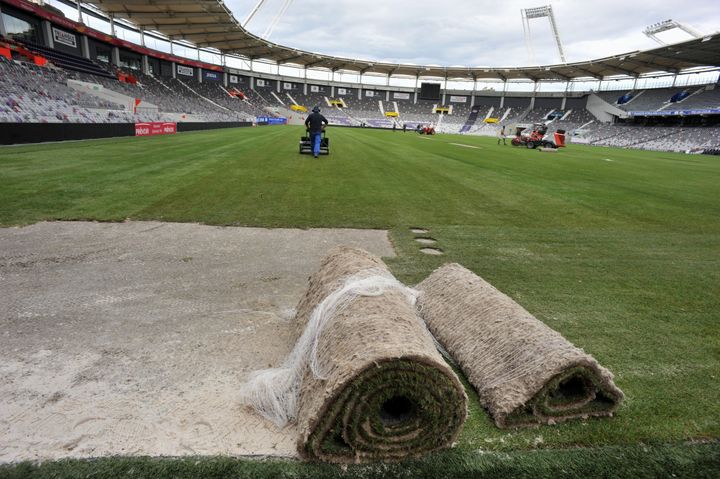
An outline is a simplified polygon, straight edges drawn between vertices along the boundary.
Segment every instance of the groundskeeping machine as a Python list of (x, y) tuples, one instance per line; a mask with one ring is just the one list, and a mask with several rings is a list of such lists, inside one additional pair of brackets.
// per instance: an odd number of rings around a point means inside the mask
[(556, 149), (561, 147), (565, 147), (565, 130), (558, 130), (554, 135), (554, 142), (546, 137), (548, 126), (542, 123), (537, 123), (531, 126), (519, 125), (516, 126), (516, 133), (511, 142), (513, 146), (525, 147), (529, 149)]
[[(308, 131), (306, 131), (305, 135), (301, 137), (299, 144), (299, 153), (313, 155), (313, 147), (310, 135)], [(320, 148), (320, 155), (329, 155), (329, 138), (327, 138), (325, 130), (323, 130), (321, 139)]]

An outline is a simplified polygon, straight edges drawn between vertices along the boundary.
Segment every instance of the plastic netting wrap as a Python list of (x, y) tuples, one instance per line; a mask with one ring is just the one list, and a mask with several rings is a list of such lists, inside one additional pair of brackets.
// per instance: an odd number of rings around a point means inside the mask
[(318, 272), (311, 277), (309, 288), (297, 308), (298, 342), (282, 367), (256, 373), (243, 389), (244, 399), (266, 417), (281, 426), (291, 421), (297, 423), (300, 432), (299, 449), (304, 457), (336, 462), (355, 462), (406, 458), (448, 446), (456, 437), (466, 417), (466, 397), (461, 383), (436, 350), (433, 339), (415, 310), (416, 291), (406, 287), (395, 279), (381, 260), (361, 250), (350, 248), (336, 248), (324, 259)]

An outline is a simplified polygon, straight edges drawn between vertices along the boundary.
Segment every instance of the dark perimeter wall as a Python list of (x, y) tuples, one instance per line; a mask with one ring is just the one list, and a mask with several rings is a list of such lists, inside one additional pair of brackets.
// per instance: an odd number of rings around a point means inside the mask
[[(51, 123), (0, 123), (0, 145), (6, 145), (49, 142), (135, 136), (135, 124), (129, 123), (95, 124)], [(203, 123), (183, 122), (177, 124), (178, 132), (196, 131), (213, 129), (247, 127), (252, 126), (251, 122), (229, 122)]]

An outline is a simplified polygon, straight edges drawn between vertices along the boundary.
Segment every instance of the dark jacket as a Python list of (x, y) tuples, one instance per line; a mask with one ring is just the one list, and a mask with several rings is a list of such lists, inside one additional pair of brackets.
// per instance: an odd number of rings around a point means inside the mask
[(313, 112), (306, 118), (305, 124), (310, 133), (321, 133), (323, 128), (323, 124), (327, 125), (328, 121), (322, 114)]

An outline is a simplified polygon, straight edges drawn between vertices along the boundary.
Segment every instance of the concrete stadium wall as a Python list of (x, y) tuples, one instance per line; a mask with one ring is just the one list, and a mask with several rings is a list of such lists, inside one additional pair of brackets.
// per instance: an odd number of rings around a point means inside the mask
[[(475, 96), (475, 106), (491, 106), (495, 108), (499, 108), (501, 103), (501, 96)], [(527, 103), (529, 104), (529, 99)]]
[(587, 101), (587, 96), (577, 98), (567, 98), (566, 103), (565, 110), (572, 109), (582, 109), (586, 107)]
[(615, 117), (622, 118), (627, 118), (629, 113), (607, 102), (597, 95), (593, 93), (588, 98), (586, 108), (591, 113), (599, 120), (605, 122), (612, 122)]
[(531, 98), (526, 96), (526, 97), (505, 97), (504, 107), (508, 108), (508, 107), (516, 109), (526, 109), (530, 106)]
[(562, 98), (550, 98), (536, 97), (535, 100), (534, 108), (543, 110), (544, 109), (560, 109), (562, 104)]

